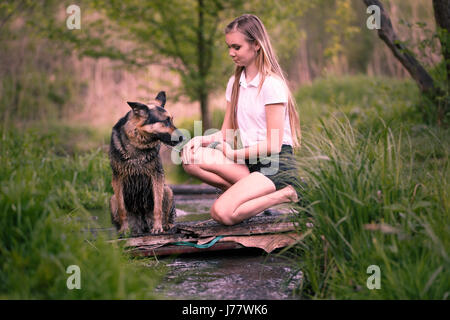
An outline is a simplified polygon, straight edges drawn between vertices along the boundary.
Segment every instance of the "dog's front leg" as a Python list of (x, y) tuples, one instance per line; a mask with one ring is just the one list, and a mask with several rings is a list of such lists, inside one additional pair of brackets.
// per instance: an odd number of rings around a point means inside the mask
[(174, 203), (173, 194), (172, 190), (169, 186), (165, 185), (164, 188), (163, 207), (162, 211), (163, 217), (163, 229), (165, 230), (172, 229), (174, 226), (174, 221), (176, 213)]
[[(151, 233), (163, 233), (162, 216), (162, 210), (163, 206), (162, 204), (163, 200), (164, 188), (164, 179), (158, 178), (153, 179), (152, 183), (153, 197), (154, 202), (153, 219), (153, 225)], [(152, 219), (148, 215), (147, 219)], [(148, 221), (150, 226), (150, 221)]]
[(116, 219), (117, 217), (118, 219), (118, 224), (120, 227), (119, 231), (118, 229), (119, 234), (124, 235), (128, 233), (129, 233), (128, 219), (123, 197), (123, 186), (121, 182), (118, 178), (113, 178), (112, 183), (112, 185), (114, 192), (115, 199), (114, 200), (117, 207), (111, 209), (117, 209)]

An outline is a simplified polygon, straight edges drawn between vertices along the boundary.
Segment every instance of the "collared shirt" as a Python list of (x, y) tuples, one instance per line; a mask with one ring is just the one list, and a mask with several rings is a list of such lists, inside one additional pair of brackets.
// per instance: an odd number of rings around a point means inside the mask
[[(285, 108), (285, 120), (282, 144), (293, 145), (289, 119), (289, 115), (287, 111), (288, 96), (286, 88), (282, 80), (275, 76), (271, 75), (266, 77), (260, 91), (258, 88), (261, 77), (259, 72), (249, 83), (247, 83), (244, 70), (241, 74), (240, 81), (239, 98), (237, 110), (237, 120), (239, 128), (239, 133), (243, 147), (251, 146), (267, 139), (267, 131), (265, 106), (268, 104), (284, 104)], [(226, 100), (231, 102), (231, 95), (235, 77), (233, 75), (228, 82), (226, 92)]]

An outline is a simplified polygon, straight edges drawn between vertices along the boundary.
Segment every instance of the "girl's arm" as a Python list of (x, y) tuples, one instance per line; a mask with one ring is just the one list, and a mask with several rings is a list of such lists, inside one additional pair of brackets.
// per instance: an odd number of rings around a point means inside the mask
[(262, 141), (255, 145), (249, 147), (236, 150), (232, 150), (231, 148), (225, 146), (222, 150), (227, 157), (235, 161), (252, 158), (256, 158), (258, 156), (267, 156), (273, 153), (280, 153), (283, 139), (285, 116), (285, 108), (284, 104), (269, 104), (265, 106), (267, 134), (266, 140)]
[(212, 134), (204, 136), (195, 136), (185, 145), (181, 151), (182, 162), (186, 164), (191, 163), (192, 157), (195, 153), (200, 147), (206, 146), (216, 141), (222, 142), (226, 136), (221, 133), (226, 131), (226, 129), (231, 128), (231, 121), (230, 117), (231, 111), (231, 103), (227, 101), (227, 105), (226, 112), (221, 130)]

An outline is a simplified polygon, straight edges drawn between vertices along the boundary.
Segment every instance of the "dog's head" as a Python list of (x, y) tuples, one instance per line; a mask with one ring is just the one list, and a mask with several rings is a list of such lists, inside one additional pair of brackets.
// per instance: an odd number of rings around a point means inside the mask
[(127, 102), (132, 109), (129, 120), (134, 126), (139, 134), (144, 137), (149, 141), (156, 141), (158, 140), (170, 146), (174, 146), (183, 141), (184, 137), (173, 124), (173, 118), (168, 111), (164, 108), (166, 101), (166, 96), (164, 91), (160, 91), (154, 100), (149, 102), (148, 105), (137, 102)]

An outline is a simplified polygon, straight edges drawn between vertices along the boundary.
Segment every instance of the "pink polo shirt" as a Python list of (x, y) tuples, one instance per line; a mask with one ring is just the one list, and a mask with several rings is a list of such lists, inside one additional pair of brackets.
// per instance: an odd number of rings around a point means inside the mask
[[(245, 70), (241, 73), (239, 98), (237, 112), (237, 120), (241, 139), (243, 147), (249, 147), (267, 139), (267, 133), (265, 105), (270, 104), (276, 104), (283, 103), (285, 107), (285, 120), (282, 144), (293, 145), (292, 135), (290, 130), (289, 115), (287, 111), (288, 96), (286, 88), (282, 80), (275, 76), (266, 76), (260, 92), (258, 92), (258, 88), (260, 80), (260, 72), (248, 84), (246, 81)], [(231, 102), (231, 96), (234, 79), (234, 74), (228, 81), (226, 92), (226, 100)]]

